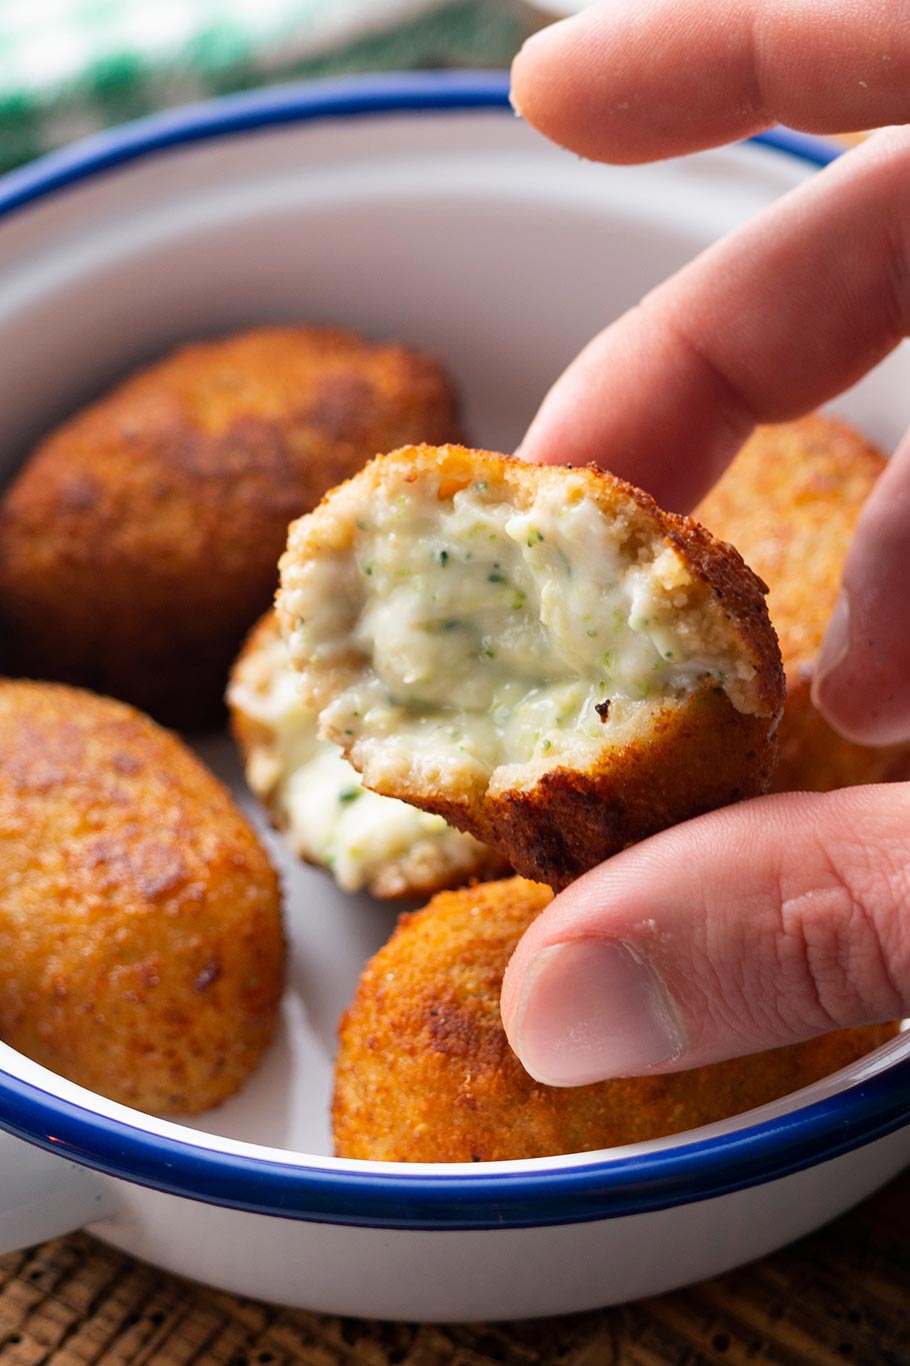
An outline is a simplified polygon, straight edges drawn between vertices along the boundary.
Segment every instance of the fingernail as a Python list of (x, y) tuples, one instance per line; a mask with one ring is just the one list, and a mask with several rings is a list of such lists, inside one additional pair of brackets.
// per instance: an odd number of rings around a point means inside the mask
[(811, 696), (814, 705), (818, 706), (828, 678), (837, 669), (847, 656), (850, 644), (850, 613), (849, 602), (846, 594), (842, 590), (830, 619), (815, 668), (811, 689)]
[(516, 1052), (528, 1072), (542, 1083), (555, 1086), (574, 1086), (615, 1077), (641, 1074), (679, 1057), (684, 1049), (684, 1033), (673, 1000), (659, 975), (638, 951), (625, 943), (585, 938), (542, 949), (529, 963), (516, 1013), (513, 1036)]

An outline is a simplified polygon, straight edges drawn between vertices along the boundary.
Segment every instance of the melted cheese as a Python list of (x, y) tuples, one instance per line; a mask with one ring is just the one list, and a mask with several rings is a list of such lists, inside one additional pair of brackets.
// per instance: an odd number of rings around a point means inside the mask
[(635, 707), (656, 697), (683, 698), (710, 677), (738, 703), (737, 688), (755, 672), (728, 650), (706, 649), (694, 633), (692, 614), (681, 613), (691, 581), (686, 563), (672, 546), (629, 552), (626, 526), (611, 524), (571, 478), (564, 486), (543, 484), (528, 509), (519, 513), (484, 483), (475, 483), (444, 499), (428, 480), (410, 487), (406, 497), (378, 500), (358, 518), (353, 555), (341, 550), (312, 564), (307, 593), (297, 595), (300, 613), (293, 651), (320, 664), (358, 654), (365, 664), (353, 683), (327, 704), (320, 717), (324, 732), (343, 742), (367, 735), (371, 742), (364, 773), (377, 786), (408, 767), (426, 783), (485, 782), (496, 769), (580, 759), (629, 722)]
[(315, 716), (302, 701), (283, 641), (277, 636), (244, 659), (229, 688), (229, 704), (262, 727), (263, 738), (251, 747), (247, 762), (247, 778), (254, 792), (273, 806), (290, 845), (297, 854), (329, 868), (342, 889), (356, 891), (379, 881), (389, 895), (406, 893), (409, 883), (444, 882), (448, 873), (470, 875), (483, 848), (474, 838), (452, 829), (441, 817), (428, 814), (400, 801), (367, 790), (336, 744), (318, 738)]

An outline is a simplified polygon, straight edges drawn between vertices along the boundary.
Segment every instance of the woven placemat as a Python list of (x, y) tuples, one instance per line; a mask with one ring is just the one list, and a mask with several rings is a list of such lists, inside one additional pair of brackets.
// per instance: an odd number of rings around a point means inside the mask
[(758, 1366), (906, 1366), (910, 1361), (910, 1171), (872, 1199), (823, 1230), (762, 1261), (679, 1292), (598, 1312), (527, 1322), (490, 1325), (424, 1325), (380, 1323), (287, 1310), (217, 1292), (154, 1270), (80, 1233), (0, 1260), (0, 1358), (4, 1366), (116, 1366), (148, 1362), (161, 1366), (483, 1366), (712, 1366), (716, 1363), (754, 1363)]

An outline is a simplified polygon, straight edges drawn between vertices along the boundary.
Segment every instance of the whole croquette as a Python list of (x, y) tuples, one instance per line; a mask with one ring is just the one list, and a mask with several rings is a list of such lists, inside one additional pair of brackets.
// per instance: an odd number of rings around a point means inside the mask
[(300, 671), (303, 697), (319, 713), (321, 732), (341, 746), (369, 788), (430, 810), (500, 851), (516, 870), (558, 888), (631, 842), (687, 817), (764, 790), (770, 777), (785, 686), (779, 652), (764, 603), (763, 586), (733, 550), (687, 519), (662, 513), (648, 496), (600, 470), (531, 465), (489, 452), (422, 446), (379, 457), (290, 528), (278, 607), (292, 663)]
[(735, 1115), (791, 1092), (848, 1064), (897, 1033), (894, 1025), (842, 1031), (795, 1046), (682, 1073), (615, 1080), (574, 1088), (550, 1088), (530, 1078), (510, 1048), (500, 1021), (499, 1000), (503, 973), (519, 937), (553, 897), (548, 888), (518, 878), (440, 894), (423, 910), (400, 919), (398, 930), (366, 967), (354, 1000), (341, 1023), (333, 1111), (335, 1150), (340, 1157), (405, 1162), (493, 1161), (572, 1153), (641, 1142)]
[(247, 1080), (271, 1038), (282, 988), (284, 948), (277, 879), (260, 845), (225, 790), (181, 742), (127, 705), (59, 685), (0, 680), (0, 1038), (32, 1059), (110, 1098), (151, 1112), (196, 1113), (225, 1100)]
[(377, 898), (419, 897), (478, 878), (500, 876), (509, 871), (504, 859), (469, 835), (452, 829), (441, 817), (367, 790), (336, 744), (318, 739), (316, 717), (301, 699), (273, 609), (253, 629), (232, 671), (227, 695), (232, 728), (243, 758), (248, 786), (264, 803), (272, 821), (294, 853), (312, 863), (327, 868), (343, 890), (356, 891), (365, 887)]
[(812, 704), (810, 694), (813, 672), (827, 623), (835, 606), (846, 556), (862, 505), (884, 465), (885, 458), (849, 426), (817, 414), (798, 421), (759, 428), (693, 515), (716, 535), (733, 543), (747, 562), (769, 585), (768, 608), (779, 639), (787, 680), (787, 700), (781, 724), (779, 761), (772, 780), (772, 791), (823, 790), (908, 776), (910, 772), (910, 744), (871, 748), (853, 743), (835, 734)]
[(288, 524), (378, 451), (412, 440), (447, 440), (458, 434), (454, 400), (448, 381), (434, 360), (400, 346), (372, 344), (349, 333), (325, 327), (272, 327), (184, 348), (130, 378), (61, 426), (40, 444), (0, 501), (0, 667), (5, 673), (66, 681), (126, 699), (166, 723), (186, 729), (208, 725), (222, 716), (225, 679), (243, 636), (273, 597)]

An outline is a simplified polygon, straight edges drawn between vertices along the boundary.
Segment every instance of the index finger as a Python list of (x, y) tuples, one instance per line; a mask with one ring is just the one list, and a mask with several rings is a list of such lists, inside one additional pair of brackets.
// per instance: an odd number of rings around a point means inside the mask
[(519, 450), (524, 458), (545, 463), (597, 463), (648, 490), (666, 507), (687, 511), (707, 491), (756, 422), (783, 421), (803, 413), (843, 391), (894, 348), (910, 327), (910, 130), (881, 132), (698, 257), (592, 341), (549, 391)]
[(533, 36), (514, 60), (512, 71), (512, 101), (527, 120), (551, 139), (589, 158), (620, 163), (642, 162), (728, 142), (780, 121), (805, 131), (826, 132), (883, 126), (910, 120), (910, 25), (904, 0), (748, 0), (623, 0), (594, 6)]

